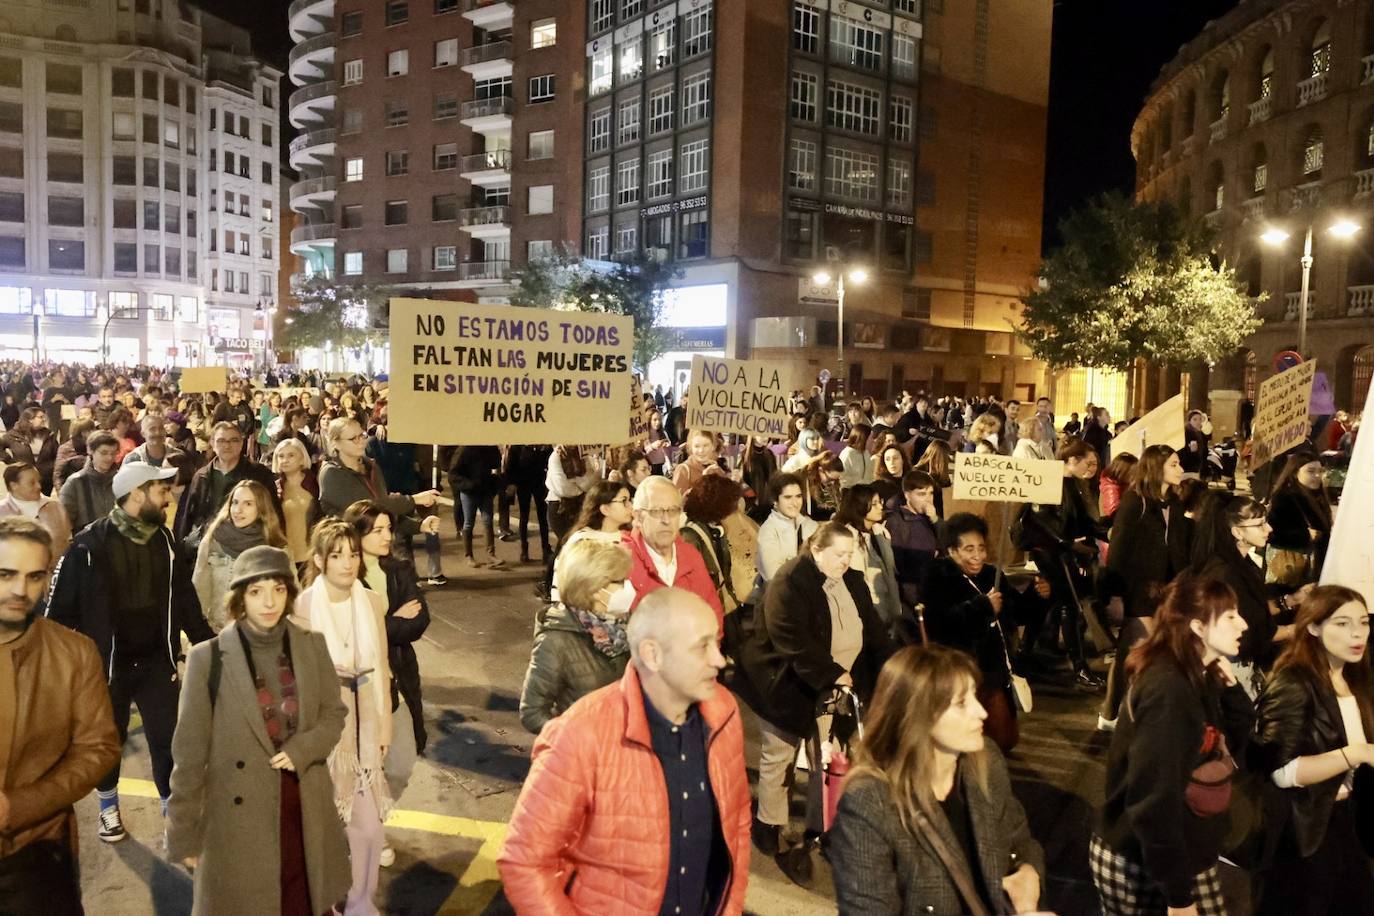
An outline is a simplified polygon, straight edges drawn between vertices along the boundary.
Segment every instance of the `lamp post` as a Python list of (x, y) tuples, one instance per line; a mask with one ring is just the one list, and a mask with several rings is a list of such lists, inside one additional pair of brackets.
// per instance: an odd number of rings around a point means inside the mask
[[(847, 385), (849, 381), (845, 369), (843, 337), (844, 327), (845, 279), (847, 274), (852, 283), (861, 284), (867, 280), (868, 274), (863, 268), (856, 267), (846, 270), (840, 269), (835, 276), (837, 296), (837, 387), (836, 396), (839, 397), (838, 380), (843, 379)], [(822, 270), (812, 276), (813, 281), (821, 285), (828, 285), (832, 278), (829, 272)]]
[(110, 322), (117, 317), (137, 317), (140, 306), (122, 306), (117, 308), (109, 310), (102, 332), (102, 345), (101, 350), (102, 358), (107, 365), (109, 362), (108, 339), (108, 333)]
[[(1310, 222), (1306, 228), (1302, 254), (1300, 260), (1302, 271), (1298, 316), (1298, 352), (1306, 358), (1308, 306), (1310, 290), (1310, 276), (1313, 260), (1312, 248), (1314, 229), (1314, 223)], [(1350, 239), (1362, 229), (1360, 225), (1348, 219), (1339, 219), (1325, 231), (1339, 239)], [(1290, 237), (1289, 233), (1276, 226), (1271, 226), (1260, 237), (1263, 242), (1275, 247), (1282, 246)]]

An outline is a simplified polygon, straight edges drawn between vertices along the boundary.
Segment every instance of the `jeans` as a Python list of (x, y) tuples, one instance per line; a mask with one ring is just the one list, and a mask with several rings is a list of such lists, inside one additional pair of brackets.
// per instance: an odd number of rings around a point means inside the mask
[(464, 493), (459, 493), (461, 514), (455, 519), (463, 533), (466, 556), (472, 556), (472, 538), (478, 514), (482, 514), (489, 553), (495, 555), (495, 541), (493, 499), (494, 494)]
[[(153, 779), (161, 798), (171, 797), (170, 776), (173, 764), (171, 746), (177, 718), (180, 685), (170, 664), (165, 659), (154, 659), (150, 661), (118, 662), (109, 686), (114, 718), (121, 745), (126, 742), (132, 704), (137, 703), (143, 722), (143, 727), (152, 761)], [(117, 762), (114, 767), (97, 786), (99, 790), (108, 792), (117, 789), (121, 764)]]

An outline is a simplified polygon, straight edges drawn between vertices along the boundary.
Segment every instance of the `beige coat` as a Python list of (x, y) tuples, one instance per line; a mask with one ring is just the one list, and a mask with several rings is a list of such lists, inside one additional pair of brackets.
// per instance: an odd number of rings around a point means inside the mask
[[(66, 551), (72, 536), (71, 526), (66, 512), (59, 500), (40, 495), (39, 501), (40, 505), (36, 521), (52, 536), (52, 560), (54, 564)], [(11, 495), (0, 501), (0, 517), (22, 517), (23, 513)]]

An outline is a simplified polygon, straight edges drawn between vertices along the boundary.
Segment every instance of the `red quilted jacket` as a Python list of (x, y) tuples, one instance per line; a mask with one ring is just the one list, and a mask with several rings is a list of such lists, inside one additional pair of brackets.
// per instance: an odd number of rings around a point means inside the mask
[[(587, 695), (545, 726), (533, 747), (531, 771), (524, 782), (498, 863), (507, 897), (518, 914), (558, 914), (562, 916), (626, 916), (658, 913), (664, 896), (670, 853), (668, 804), (662, 770), (654, 752), (637, 670), (631, 663), (621, 680)], [(722, 830), (731, 858), (730, 884), (722, 900), (719, 916), (742, 914), (749, 871), (751, 802), (744, 761), (742, 720), (735, 699), (719, 684), (713, 697), (699, 706), (708, 731), (708, 769)]]
[[(719, 632), (723, 632), (724, 615), (719, 596), (701, 553), (679, 535), (675, 543), (677, 566), (673, 586), (693, 593), (704, 599), (716, 614)], [(635, 589), (635, 605), (646, 595), (668, 585), (660, 577), (658, 570), (649, 554), (650, 548), (645, 544), (641, 530), (635, 530), (622, 533), (622, 542), (630, 551), (634, 561), (628, 578)]]

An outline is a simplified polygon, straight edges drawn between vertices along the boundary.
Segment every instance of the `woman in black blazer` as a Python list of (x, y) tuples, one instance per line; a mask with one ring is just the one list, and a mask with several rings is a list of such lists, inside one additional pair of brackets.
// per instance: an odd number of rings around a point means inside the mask
[[(1324, 490), (1321, 461), (1310, 450), (1300, 449), (1290, 455), (1274, 487), (1268, 519), (1273, 529), (1269, 544), (1269, 579), (1293, 588), (1318, 579), (1330, 538), (1333, 521), (1333, 510)], [(1275, 554), (1287, 554), (1281, 564)]]
[(1124, 663), (1131, 648), (1152, 632), (1152, 620), (1163, 586), (1190, 565), (1191, 521), (1186, 518), (1175, 491), (1183, 479), (1183, 471), (1176, 451), (1167, 445), (1153, 445), (1144, 449), (1131, 489), (1123, 495), (1111, 529), (1105, 585), (1106, 594), (1122, 599), (1125, 621), (1118, 638), (1115, 660), (1109, 672), (1107, 694), (1097, 727), (1107, 729), (1113, 728), (1125, 690)]
[(1258, 914), (1374, 914), (1374, 880), (1371, 876), (1369, 850), (1362, 844), (1357, 824), (1369, 823), (1368, 766), (1374, 766), (1374, 695), (1368, 655), (1370, 632), (1369, 612), (1359, 593), (1339, 585), (1315, 588), (1297, 613), (1294, 638), (1275, 664), (1275, 672), (1260, 698), (1253, 759), (1282, 792), (1281, 822), (1267, 826), (1269, 837), (1277, 842), (1272, 865), (1262, 877)]

